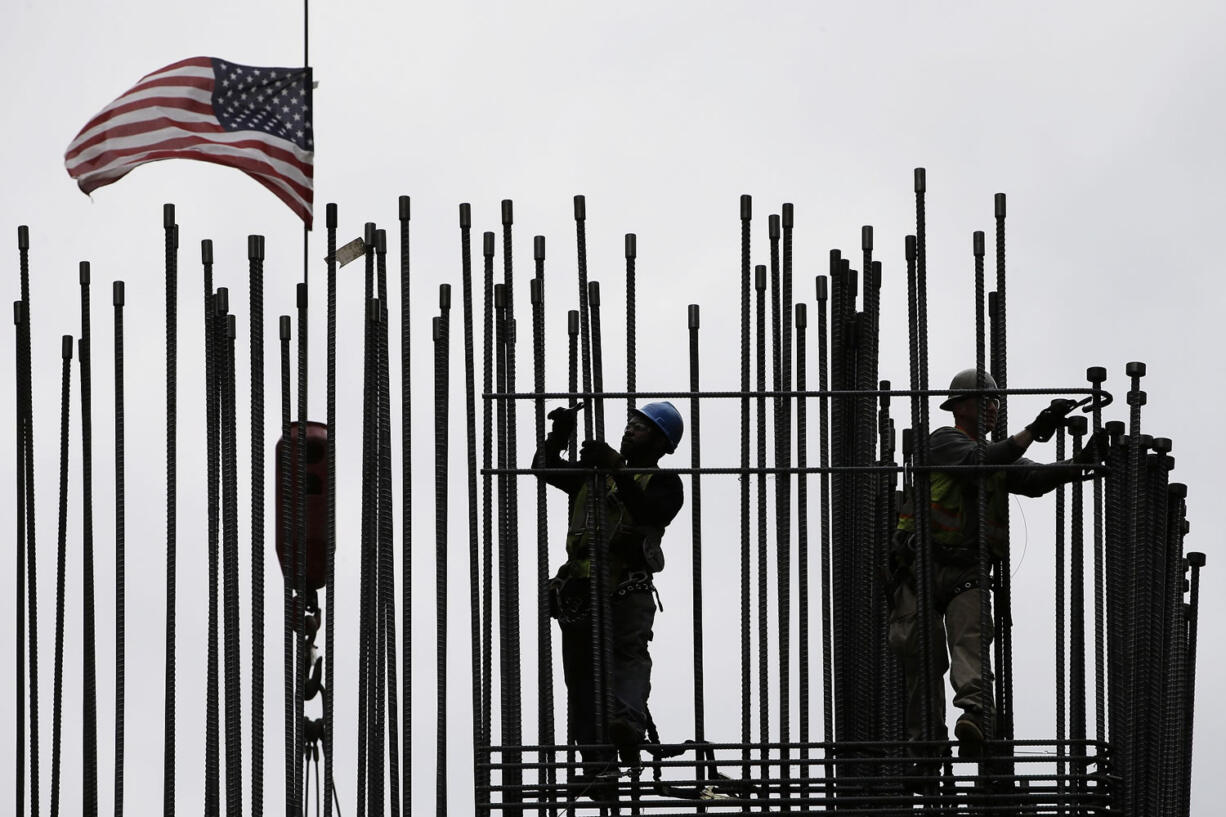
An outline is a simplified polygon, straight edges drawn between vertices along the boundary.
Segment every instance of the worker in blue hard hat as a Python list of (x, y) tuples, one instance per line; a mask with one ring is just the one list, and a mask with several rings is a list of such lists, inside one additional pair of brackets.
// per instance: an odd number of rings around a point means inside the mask
[[(618, 451), (600, 440), (584, 440), (577, 464), (561, 457), (576, 429), (576, 415), (583, 405), (551, 411), (552, 429), (534, 458), (533, 467), (542, 470), (545, 482), (568, 493), (570, 523), (566, 539), (566, 561), (549, 584), (550, 612), (560, 623), (564, 674), (568, 692), (568, 720), (572, 740), (579, 745), (591, 778), (602, 772), (616, 776), (615, 756), (605, 743), (630, 753), (643, 741), (650, 720), (647, 709), (652, 663), (648, 649), (658, 600), (652, 577), (664, 567), (661, 535), (683, 505), (682, 481), (676, 473), (656, 470), (660, 457), (675, 451), (685, 424), (674, 405), (662, 400), (631, 409)], [(598, 746), (594, 673), (595, 649), (591, 619), (593, 548), (607, 568), (611, 639), (607, 677), (611, 686), (613, 706), (604, 723), (605, 744)], [(576, 466), (596, 469), (594, 474), (555, 472)], [(599, 506), (590, 500), (590, 491), (600, 484)]]

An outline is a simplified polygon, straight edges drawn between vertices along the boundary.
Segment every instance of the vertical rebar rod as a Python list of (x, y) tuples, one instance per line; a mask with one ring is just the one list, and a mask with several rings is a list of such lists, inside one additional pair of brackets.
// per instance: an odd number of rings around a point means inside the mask
[[(499, 660), (500, 743), (504, 753), (511, 744), (509, 734), (513, 729), (510, 716), (514, 706), (511, 700), (511, 673), (509, 662), (512, 652), (510, 622), (510, 576), (514, 568), (510, 563), (509, 524), (507, 509), (510, 477), (504, 472), (509, 466), (507, 458), (507, 401), (500, 396), (507, 392), (506, 375), (506, 334), (507, 330), (505, 285), (497, 282), (494, 286), (494, 316), (495, 328), (494, 345), (495, 385), (496, 395), (491, 406), (495, 414), (496, 442), (496, 462), (499, 473), (496, 478), (497, 508), (497, 541)], [(504, 791), (512, 772), (505, 768), (501, 774)]]
[[(263, 235), (248, 235), (249, 287), (250, 466), (251, 492), (251, 733), (251, 810), (253, 815), (262, 815), (264, 806), (264, 717), (265, 573), (264, 569), (265, 551), (264, 527), (265, 515), (265, 472), (264, 327), (263, 280), (264, 240)], [(325, 718), (325, 765), (330, 769), (331, 755), (328, 739), (330, 722)], [(335, 232), (334, 224), (331, 230), (333, 245)], [(331, 683), (328, 679), (325, 690), (330, 690)]]
[[(1085, 656), (1085, 605), (1084, 496), (1083, 483), (1079, 480), (1074, 482), (1071, 489), (1070, 536), (1069, 612), (1070, 631), (1069, 640), (1070, 669), (1069, 674), (1069, 722), (1070, 754), (1078, 758), (1085, 758), (1086, 721)], [(1077, 461), (1083, 450), (1083, 440), (1088, 424), (1086, 417), (1073, 417), (1068, 420), (1067, 427), (1072, 440), (1072, 458)], [(1073, 770), (1078, 774), (1083, 774), (1086, 768), (1084, 762)], [(1084, 791), (1084, 785), (1078, 781), (1077, 791)]]
[[(376, 238), (380, 309), (378, 327), (379, 437), (379, 512), (380, 618), (384, 630), (383, 639), (385, 658), (385, 678), (387, 723), (390, 811), (392, 817), (399, 817), (401, 807), (399, 725), (396, 656), (394, 545), (390, 369), (390, 325), (388, 304), (386, 259), (387, 239), (385, 230), (379, 230)], [(402, 201), (400, 214), (402, 227), (407, 224), (407, 199)], [(410, 551), (404, 550), (403, 555), (407, 557)]]
[[(1055, 718), (1057, 765), (1057, 788), (1060, 799), (1064, 798), (1067, 773), (1065, 742), (1068, 706), (1067, 689), (1066, 594), (1067, 590), (1066, 571), (1066, 499), (1064, 485), (1056, 487), (1055, 505), (1055, 631), (1054, 635), (1055, 657)], [(1065, 428), (1058, 428), (1056, 432), (1056, 461), (1062, 461), (1065, 456)]]
[(626, 389), (630, 395), (627, 401), (627, 411), (633, 410), (637, 406), (635, 401), (637, 363), (636, 352), (636, 274), (637, 242), (635, 233), (627, 233), (624, 238), (624, 250), (626, 265)]
[[(549, 745), (554, 744), (552, 649), (547, 586), (549, 567), (546, 485), (542, 478), (536, 481), (537, 527), (537, 551), (538, 707), (538, 744)], [(534, 236), (534, 253), (535, 275), (531, 282), (530, 296), (532, 311), (534, 378), (534, 391), (539, 394), (545, 391), (546, 346), (545, 341), (545, 297), (544, 292), (545, 236)], [(534, 402), (534, 427), (537, 450), (543, 445), (545, 434), (544, 400), (538, 397)], [(552, 784), (555, 778), (553, 768), (546, 768), (547, 783)], [(547, 752), (545, 762), (552, 763), (554, 759), (552, 752)]]
[[(981, 683), (978, 702), (981, 715), (981, 726), (985, 738), (992, 739), (998, 734), (990, 701), (993, 679), (991, 669), (991, 640), (992, 626), (990, 569), (991, 561), (987, 531), (987, 473), (979, 469), (976, 473), (977, 528), (976, 535), (978, 562), (978, 594), (980, 601), (980, 645), (979, 654)], [(972, 237), (974, 261), (976, 370), (976, 436), (975, 464), (981, 469), (986, 463), (986, 414), (988, 397), (986, 391), (986, 301), (984, 271), (985, 237), (983, 231), (974, 231)]]
[[(25, 500), (24, 436), (26, 423), (23, 407), (21, 336), (24, 319), (24, 304), (19, 300), (14, 302), (16, 387), (14, 391), (15, 401), (15, 432), (16, 535), (14, 540), (16, 547), (15, 676), (15, 764), (14, 783), (15, 815), (25, 815), (27, 757), (25, 748), (26, 734), (26, 649)], [(122, 731), (122, 707), (117, 707), (116, 735)], [(122, 788), (116, 788), (117, 796), (122, 797)], [(121, 750), (117, 755), (117, 764), (122, 756)], [(121, 602), (117, 602), (117, 611), (122, 609)], [(116, 620), (123, 620), (121, 612)], [(117, 690), (123, 686), (117, 683)]]
[[(306, 587), (306, 462), (308, 395), (308, 284), (300, 283), (296, 288), (298, 334), (297, 339), (297, 441), (296, 452), (295, 532), (294, 543), (296, 574), (294, 578), (296, 591), (293, 614), (295, 627), (302, 629), (295, 642), (297, 652), (294, 711), (294, 744), (295, 798), (301, 798), (303, 772), (301, 764), (305, 749), (304, 710), (304, 692), (308, 666), (308, 648), (305, 621)], [(295, 799), (295, 812), (301, 812), (304, 804)]]
[(447, 813), (447, 666), (446, 657), (447, 635), (447, 586), (448, 568), (447, 549), (449, 394), (449, 332), (450, 285), (444, 284), (439, 286), (441, 316), (434, 321), (433, 332), (435, 347), (435, 482), (436, 504), (436, 582), (437, 744), (436, 814), (444, 817)]
[[(483, 742), (487, 747), (492, 745), (492, 661), (493, 639), (493, 587), (495, 579), (493, 565), (494, 538), (493, 533), (493, 478), (490, 472), (492, 465), (494, 408), (489, 397), (483, 399), (482, 414), (483, 419), (482, 536), (483, 548), (482, 635), (482, 726)], [(494, 318), (493, 261), (495, 249), (495, 233), (487, 231), (483, 233), (483, 303), (484, 321), (483, 344), (483, 376), (482, 393), (488, 396), (493, 390), (494, 364)]]
[[(125, 301), (125, 286), (123, 281), (114, 281), (113, 286), (114, 328), (114, 399), (115, 549), (115, 648), (114, 805), (114, 817), (122, 817), (124, 810), (126, 679), (125, 672), (126, 648), (125, 624), (126, 608), (125, 423), (124, 365), (124, 335), (123, 312)], [(19, 746), (23, 738), (24, 729), (19, 729)], [(18, 538), (18, 552), (20, 557), (22, 543)], [(21, 604), (19, 599), (18, 611), (20, 619)], [(18, 647), (21, 640), (19, 632)]]
[[(585, 222), (586, 218), (585, 199), (584, 195), (575, 195), (573, 201), (573, 207), (576, 229), (577, 267), (579, 295), (580, 344), (581, 350), (580, 363), (582, 387), (585, 393), (592, 393), (591, 346), (591, 331), (588, 295), (587, 255)], [(592, 439), (595, 407), (584, 413), (584, 439)]]
[[(570, 395), (569, 404), (572, 408), (580, 402), (575, 396), (579, 388), (579, 349), (580, 319), (578, 310), (569, 310), (567, 314), (568, 348), (568, 388)], [(568, 458), (573, 461), (576, 459), (577, 447), (577, 435), (572, 433), (568, 448)]]
[[(1103, 478), (1101, 472), (1096, 472), (1093, 482), (1093, 513), (1094, 589), (1095, 691), (1095, 739), (1104, 743), (1107, 738), (1106, 703), (1106, 671), (1104, 622), (1105, 586), (1103, 526)], [(1095, 394), (1092, 403), (1091, 430), (1096, 438), (1103, 429), (1099, 396)], [(1095, 390), (1101, 389), (1106, 377), (1106, 368), (1096, 366), (1087, 368), (1087, 379)]]
[[(401, 598), (401, 630), (403, 759), (401, 763), (402, 783), (400, 787), (401, 813), (407, 817), (412, 814), (412, 593), (412, 512), (411, 353), (411, 261), (410, 232), (411, 198), (403, 194), (398, 200), (400, 232), (400, 325), (401, 443), (402, 447), (401, 538), (402, 579)], [(394, 614), (394, 602), (390, 610)]]
[[(281, 488), (278, 514), (279, 540), (285, 548), (288, 557), (293, 534), (290, 524), (290, 434), (291, 412), (290, 359), (291, 319), (287, 314), (279, 317), (281, 415), (281, 443), (277, 449), (278, 462), (276, 471)], [(288, 817), (297, 817), (292, 804), (296, 795), (294, 788), (293, 715), (293, 626), (291, 615), (292, 582), (283, 566), (282, 620), (283, 630), (283, 717), (284, 728), (283, 755), (283, 788), (285, 800), (285, 811)], [(359, 740), (359, 761), (362, 756), (362, 736)], [(359, 771), (359, 788), (363, 783), (363, 774)]]
[[(751, 405), (749, 396), (751, 364), (751, 264), (750, 260), (752, 201), (751, 196), (743, 194), (740, 198), (740, 257), (741, 277), (739, 294), (741, 307), (740, 326), (741, 397), (739, 401), (740, 423), (740, 473), (739, 477), (740, 511), (740, 596), (741, 706), (742, 778), (750, 778), (749, 747), (752, 736), (751, 580), (750, 461), (750, 437)], [(742, 813), (748, 813), (748, 805), (742, 807)]]
[(218, 639), (220, 548), (220, 451), (217, 331), (217, 299), (213, 287), (211, 241), (207, 246), (202, 242), (202, 260), (204, 268), (204, 295), (206, 427), (208, 591), (205, 753), (205, 814), (212, 817), (220, 813), (220, 781), (219, 646)]
[(820, 400), (819, 405), (819, 464), (821, 468), (819, 483), (820, 531), (821, 611), (823, 686), (823, 741), (829, 743), (835, 740), (833, 701), (833, 673), (831, 632), (831, 570), (830, 537), (829, 411), (828, 382), (828, 300), (829, 288), (827, 276), (817, 276), (815, 280), (818, 321), (818, 355)]
[(62, 684), (63, 678), (63, 651), (65, 608), (66, 536), (68, 495), (68, 467), (70, 416), (70, 392), (73, 337), (65, 334), (62, 338), (62, 369), (58, 519), (56, 613), (53, 682), (51, 802), (50, 813), (53, 817), (58, 817), (60, 798)]
[[(336, 340), (337, 283), (336, 235), (338, 216), (336, 203), (327, 203), (325, 210), (327, 252), (326, 265), (326, 432), (327, 436), (326, 451), (326, 549), (325, 582), (326, 610), (324, 614), (325, 636), (323, 708), (324, 782), (324, 817), (332, 817), (334, 782), (334, 696), (335, 662), (334, 640), (337, 605), (335, 578), (336, 546)], [(252, 316), (253, 328), (257, 319), (262, 326), (262, 314), (257, 315), (253, 305)], [(253, 463), (257, 454), (255, 447), (256, 438), (253, 425)], [(262, 340), (260, 369), (262, 373)], [(261, 389), (260, 403), (262, 407), (263, 398)]]
[(1139, 700), (1145, 671), (1148, 667), (1149, 620), (1143, 611), (1143, 578), (1138, 574), (1142, 560), (1140, 532), (1144, 517), (1141, 469), (1144, 460), (1141, 439), (1141, 409), (1145, 402), (1145, 394), (1140, 387), (1140, 381), (1145, 373), (1145, 363), (1131, 362), (1126, 365), (1126, 374), (1132, 383), (1126, 397), (1131, 411), (1128, 427), (1128, 459), (1126, 465), (1128, 497), (1126, 548), (1128, 564), (1128, 604), (1132, 614), (1127, 638), (1132, 649), (1132, 659), (1129, 663), (1130, 692), (1127, 706), (1128, 720), (1132, 734), (1125, 757), (1126, 789), (1126, 807), (1141, 808), (1146, 801), (1146, 751), (1137, 738), (1144, 734)]
[(32, 404), (31, 305), (29, 286), (29, 231), (27, 225), (20, 225), (17, 232), (18, 242), (21, 307), (17, 330), (17, 358), (19, 414), (23, 418), (21, 439), (24, 493), (21, 507), (24, 511), (27, 620), (27, 645), (29, 685), (29, 791), (30, 814), (38, 815), (40, 809), (39, 684), (37, 638), (37, 577), (34, 467), (34, 429)]
[[(507, 473), (500, 478), (504, 486), (501, 515), (504, 521), (503, 548), (506, 554), (506, 569), (500, 587), (505, 587), (506, 609), (503, 625), (506, 635), (505, 685), (503, 741), (505, 745), (517, 747), (522, 743), (522, 701), (520, 643), (518, 524), (516, 477)], [(500, 352), (504, 373), (501, 391), (515, 392), (515, 324), (512, 314), (511, 284), (503, 283), (504, 302), (502, 341)], [(503, 401), (503, 468), (514, 467), (516, 454), (515, 449), (516, 401)], [(523, 758), (518, 750), (512, 750), (504, 756), (510, 768), (503, 778), (507, 785), (517, 787), (522, 783), (522, 770), (517, 767)], [(510, 279), (510, 231), (511, 213), (508, 201), (504, 210), (504, 266), (506, 281)]]
[(91, 339), (90, 314), (90, 263), (82, 260), (79, 267), (81, 294), (81, 335), (78, 355), (81, 384), (82, 494), (83, 650), (83, 721), (82, 726), (83, 758), (83, 814), (87, 817), (97, 817), (98, 807), (96, 652), (92, 484), (92, 381), (90, 347)]
[(165, 257), (165, 337), (166, 472), (166, 613), (164, 667), (163, 788), (163, 816), (171, 817), (175, 814), (175, 771), (176, 761), (175, 712), (176, 708), (175, 687), (176, 668), (175, 651), (177, 560), (177, 261), (178, 235), (174, 204), (163, 205), (163, 218)]
[[(802, 764), (799, 770), (802, 800), (810, 796), (809, 782), (810, 768), (806, 762), (809, 758), (810, 727), (809, 606), (808, 501), (807, 398), (799, 396), (796, 403), (797, 489), (796, 516), (797, 529), (798, 655), (798, 701), (800, 756)], [(796, 390), (802, 396), (807, 389), (807, 351), (806, 347), (807, 305), (799, 302), (795, 307), (795, 358)]]
[(242, 812), (242, 774), (241, 671), (239, 623), (238, 488), (235, 355), (235, 316), (229, 313), (218, 325), (222, 329), (220, 350), (222, 357), (220, 391), (222, 395), (220, 421), (222, 449), (221, 463), (223, 538), (223, 617), (224, 639), (226, 774), (226, 814), (232, 817)]
[[(768, 545), (766, 472), (767, 466), (766, 435), (766, 319), (767, 269), (765, 265), (755, 265), (755, 278), (756, 348), (755, 353), (756, 388), (758, 395), (756, 401), (756, 461), (758, 472), (756, 501), (757, 505), (757, 560), (758, 634), (759, 714), (759, 735), (761, 760), (766, 761), (769, 756), (769, 671), (768, 664), (769, 642), (768, 603)], [(764, 762), (759, 771), (765, 781), (771, 772)]]
[(590, 315), (589, 321), (592, 340), (592, 355), (590, 364), (592, 371), (592, 388), (596, 395), (593, 400), (595, 439), (605, 440), (604, 401), (603, 394), (603, 350), (600, 306), (601, 306), (599, 281), (590, 281), (588, 285), (588, 308)]
[[(522, 742), (522, 695), (520, 637), (518, 486), (515, 475), (506, 475), (506, 503), (504, 512), (507, 522), (508, 574), (508, 617), (506, 623), (510, 634), (507, 661), (510, 708), (505, 713), (508, 729), (504, 731), (503, 742), (518, 747)], [(504, 334), (505, 344), (506, 390), (512, 393), (516, 391), (516, 361), (517, 323), (515, 319), (513, 273), (513, 244), (512, 239), (513, 205), (510, 199), (501, 202), (501, 220), (503, 231), (503, 257), (506, 329)], [(515, 467), (517, 460), (517, 401), (510, 400), (505, 403), (507, 467)], [(511, 765), (520, 763), (520, 753), (514, 752), (507, 759)], [(512, 781), (517, 786), (523, 775), (517, 770)]]
[[(26, 812), (26, 442), (26, 422), (22, 378), (21, 339), (22, 325), (25, 321), (25, 304), (20, 301), (12, 301), (12, 317), (15, 333), (13, 370), (16, 374), (17, 388), (13, 390), (16, 422), (13, 426), (17, 433), (15, 448), (16, 460), (15, 480), (17, 487), (17, 534), (15, 539), (17, 555), (16, 594), (17, 608), (15, 617), (17, 624), (15, 672), (16, 704), (13, 720), (15, 724), (16, 747), (12, 754), (16, 762), (13, 777), (13, 813), (24, 816)], [(123, 733), (123, 717), (120, 713), (115, 722), (116, 735)], [(116, 610), (121, 610), (122, 606), (116, 600)], [(116, 753), (116, 758), (121, 758), (124, 754)]]
[[(1006, 195), (998, 192), (994, 197), (996, 260), (996, 288), (992, 295), (995, 305), (992, 339), (993, 347), (992, 370), (997, 386), (1001, 391), (994, 440), (1008, 437), (1008, 394), (1003, 392), (1008, 386), (1006, 267)], [(1011, 636), (1011, 574), (1010, 555), (1007, 547), (1004, 554), (996, 558), (995, 570), (999, 580), (995, 593), (996, 649), (996, 693), (997, 721), (1001, 728), (998, 737), (1012, 739), (1014, 734), (1012, 695), (1013, 678)], [(1007, 503), (1002, 513), (1002, 524), (1007, 533), (1009, 529), (1009, 508)]]
[[(778, 773), (781, 778), (790, 779), (790, 771), (786, 761), (791, 753), (787, 745), (791, 739), (791, 633), (790, 626), (791, 604), (791, 553), (790, 530), (791, 526), (790, 475), (787, 470), (790, 466), (790, 397), (780, 396), (776, 401), (775, 447), (776, 479), (776, 559), (778, 598), (777, 602), (779, 689), (779, 739), (782, 744), (780, 754), (783, 761)], [(776, 389), (783, 394), (791, 390), (791, 254), (793, 206), (784, 203), (782, 215), (775, 221), (777, 231), (782, 228), (784, 239), (784, 256), (781, 263), (776, 264), (775, 253), (779, 242), (772, 242), (772, 261), (779, 269), (778, 335), (775, 345), (777, 360)]]
[[(912, 502), (916, 520), (914, 533), (916, 543), (913, 573), (916, 583), (917, 616), (919, 633), (922, 737), (925, 741), (933, 739), (935, 714), (931, 702), (935, 686), (933, 675), (933, 646), (931, 642), (931, 601), (929, 504), (931, 497), (929, 475), (924, 468), (927, 464), (928, 441), (925, 420), (927, 396), (921, 394), (925, 389), (922, 371), (923, 361), (920, 345), (921, 330), (919, 317), (918, 282), (918, 241), (916, 236), (906, 236), (905, 245), (908, 285), (909, 337), (909, 356), (911, 387), (911, 419), (914, 449), (912, 459), (915, 466), (911, 479)], [(917, 188), (922, 187), (923, 175), (917, 172)], [(917, 191), (917, 202), (922, 200)]]
[[(461, 250), (465, 383), (465, 428), (466, 432), (469, 563), (469, 581), (471, 657), (470, 661), (474, 755), (474, 777), (477, 784), (476, 804), (481, 807), (489, 798), (484, 786), (489, 781), (482, 762), (487, 757), (484, 752), (486, 737), (482, 729), (485, 717), (482, 710), (483, 648), (481, 625), (480, 541), (476, 457), (476, 423), (473, 303), (471, 254), (471, 205), (462, 202), (459, 206), (459, 223), (461, 235)], [(406, 731), (406, 745), (410, 737)]]
[(364, 289), (362, 321), (363, 333), (362, 430), (362, 476), (361, 483), (359, 656), (358, 667), (358, 758), (357, 809), (359, 817), (363, 817), (372, 806), (376, 758), (373, 751), (374, 738), (375, 694), (371, 684), (378, 673), (371, 670), (372, 665), (377, 665), (374, 608), (375, 586), (377, 581), (373, 535), (373, 517), (376, 506), (375, 489), (374, 439), (375, 435), (373, 388), (373, 337), (371, 316), (375, 300), (374, 277), (375, 223), (367, 222), (364, 226)]
[[(705, 715), (702, 568), (701, 479), (699, 471), (701, 467), (700, 401), (699, 347), (700, 310), (698, 304), (689, 304), (688, 309), (690, 388), (692, 394), (690, 407), (691, 487), (692, 535), (693, 654), (695, 741), (700, 744), (705, 741)], [(699, 780), (703, 778), (703, 767), (698, 768)]]
[(1195, 674), (1197, 646), (1200, 572), (1206, 563), (1205, 553), (1193, 551), (1188, 553), (1186, 558), (1191, 570), (1187, 611), (1186, 685), (1183, 737), (1185, 742), (1183, 756), (1183, 783), (1180, 790), (1184, 800), (1180, 805), (1180, 812), (1186, 816), (1189, 812), (1190, 783), (1192, 766), (1193, 734), (1195, 694)]

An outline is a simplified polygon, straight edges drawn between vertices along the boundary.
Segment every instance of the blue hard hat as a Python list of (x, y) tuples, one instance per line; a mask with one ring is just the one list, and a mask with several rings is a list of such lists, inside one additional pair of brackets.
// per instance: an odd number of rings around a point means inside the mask
[(684, 429), (684, 422), (678, 410), (669, 401), (661, 401), (646, 404), (632, 411), (631, 414), (641, 415), (651, 422), (667, 439), (669, 443), (668, 453), (673, 453), (682, 438)]

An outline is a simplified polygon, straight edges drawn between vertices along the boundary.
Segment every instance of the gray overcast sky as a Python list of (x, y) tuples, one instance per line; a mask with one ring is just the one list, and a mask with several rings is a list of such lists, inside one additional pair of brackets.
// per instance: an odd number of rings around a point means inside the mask
[[(358, 235), (365, 220), (393, 227), (398, 194), (412, 195), (415, 394), (431, 394), (429, 322), (443, 281), (459, 286), (458, 202), (473, 202), (475, 229), (497, 229), (499, 199), (516, 200), (517, 302), (526, 305), (532, 234), (549, 237), (551, 388), (563, 389), (564, 310), (573, 306), (574, 242), (571, 195), (588, 195), (590, 269), (606, 293), (606, 386), (621, 389), (622, 234), (638, 232), (640, 389), (685, 389), (685, 305), (703, 306), (703, 386), (735, 388), (739, 193), (755, 196), (755, 263), (766, 263), (764, 218), (784, 201), (795, 202), (797, 297), (810, 299), (830, 247), (856, 248), (861, 224), (874, 224), (885, 276), (881, 376), (906, 384), (903, 236), (914, 229), (911, 168), (928, 167), (932, 383), (974, 362), (971, 230), (992, 228), (992, 194), (1009, 194), (1010, 385), (1082, 386), (1087, 365), (1106, 365), (1121, 420), (1127, 360), (1149, 364), (1144, 431), (1174, 438), (1175, 478), (1190, 485), (1191, 548), (1210, 555), (1202, 599), (1194, 814), (1226, 798), (1226, 781), (1214, 772), (1226, 716), (1210, 703), (1225, 656), (1212, 626), (1225, 614), (1210, 531), (1224, 485), (1219, 458), (1223, 284), (1213, 272), (1223, 216), (1223, 6), (1219, 3), (618, 3), (350, 3), (314, 7), (310, 56), (316, 79), (316, 203), (339, 202), (343, 239)], [(42, 4), (18, 0), (0, 34), (1, 102), (7, 118), (0, 220), (10, 243), (17, 224), (30, 224), (35, 345), (43, 749), (49, 746), (60, 334), (79, 332), (76, 262), (93, 261), (95, 484), (102, 804), (111, 804), (113, 562), (110, 280), (128, 284), (128, 802), (132, 813), (155, 813), (160, 804), (164, 544), (161, 203), (175, 201), (181, 226), (180, 323), (179, 803), (189, 811), (202, 801), (205, 631), (198, 240), (215, 239), (218, 284), (232, 286), (245, 333), (246, 234), (266, 234), (268, 327), (291, 308), (302, 261), (300, 228), (288, 209), (238, 171), (192, 162), (159, 162), (85, 198), (63, 171), (62, 150), (88, 118), (150, 70), (192, 55), (210, 55), (257, 66), (301, 63), (301, 7), (292, 3), (211, 3)], [(355, 640), (360, 285), (347, 268), (342, 287), (341, 373), (342, 537), (338, 665), (338, 785), (346, 810), (353, 807)], [(1017, 696), (1020, 736), (1053, 735), (1053, 505), (1031, 500), (1014, 519)], [(432, 405), (415, 400), (415, 759), (417, 807), (433, 808), (433, 530)], [(736, 562), (734, 481), (704, 480), (708, 713), (734, 713), (738, 696), (737, 654), (712, 634), (735, 625)], [(660, 582), (667, 612), (658, 618), (656, 712), (666, 739), (689, 738), (689, 512), (668, 533), (675, 555)], [(461, 378), (453, 379), (451, 758), (453, 804), (469, 802), (466, 541), (462, 496)], [(79, 803), (80, 643), (80, 467), (71, 472), (64, 802)], [(268, 617), (268, 805), (279, 803), (279, 622)], [(703, 411), (704, 465), (735, 464), (737, 422), (730, 406)], [(322, 286), (314, 297), (312, 404), (322, 408)], [(275, 343), (268, 344), (269, 429), (277, 417)], [(740, 721), (711, 714), (708, 737), (733, 739)], [(0, 746), (0, 789), (11, 790), (12, 740)], [(1010, 403), (1017, 426), (1042, 406), (1035, 398)], [(4, 299), (20, 297), (13, 242)], [(5, 342), (0, 381), (13, 383), (12, 342)], [(281, 586), (269, 555), (269, 610), (275, 610)], [(13, 676), (0, 673), (0, 700), (13, 701)], [(312, 236), (311, 259), (324, 256), (322, 228)], [(13, 652), (12, 626), (0, 631), (0, 651)], [(12, 469), (4, 469), (0, 493), (13, 497)], [(526, 690), (535, 682), (535, 661), (524, 658)], [(563, 512), (555, 499), (549, 524), (560, 532)], [(689, 464), (687, 443), (672, 462)], [(12, 531), (13, 505), (0, 510)], [(0, 444), (12, 463), (12, 436)]]

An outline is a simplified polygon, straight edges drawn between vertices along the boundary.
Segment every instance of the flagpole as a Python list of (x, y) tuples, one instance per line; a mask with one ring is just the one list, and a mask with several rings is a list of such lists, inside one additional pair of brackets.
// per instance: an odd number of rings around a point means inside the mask
[[(309, 0), (303, 0), (303, 56), (304, 80), (308, 97), (312, 102), (311, 120), (313, 117), (312, 78), (309, 66)], [(309, 226), (305, 221), (303, 227), (303, 284), (308, 283)]]

